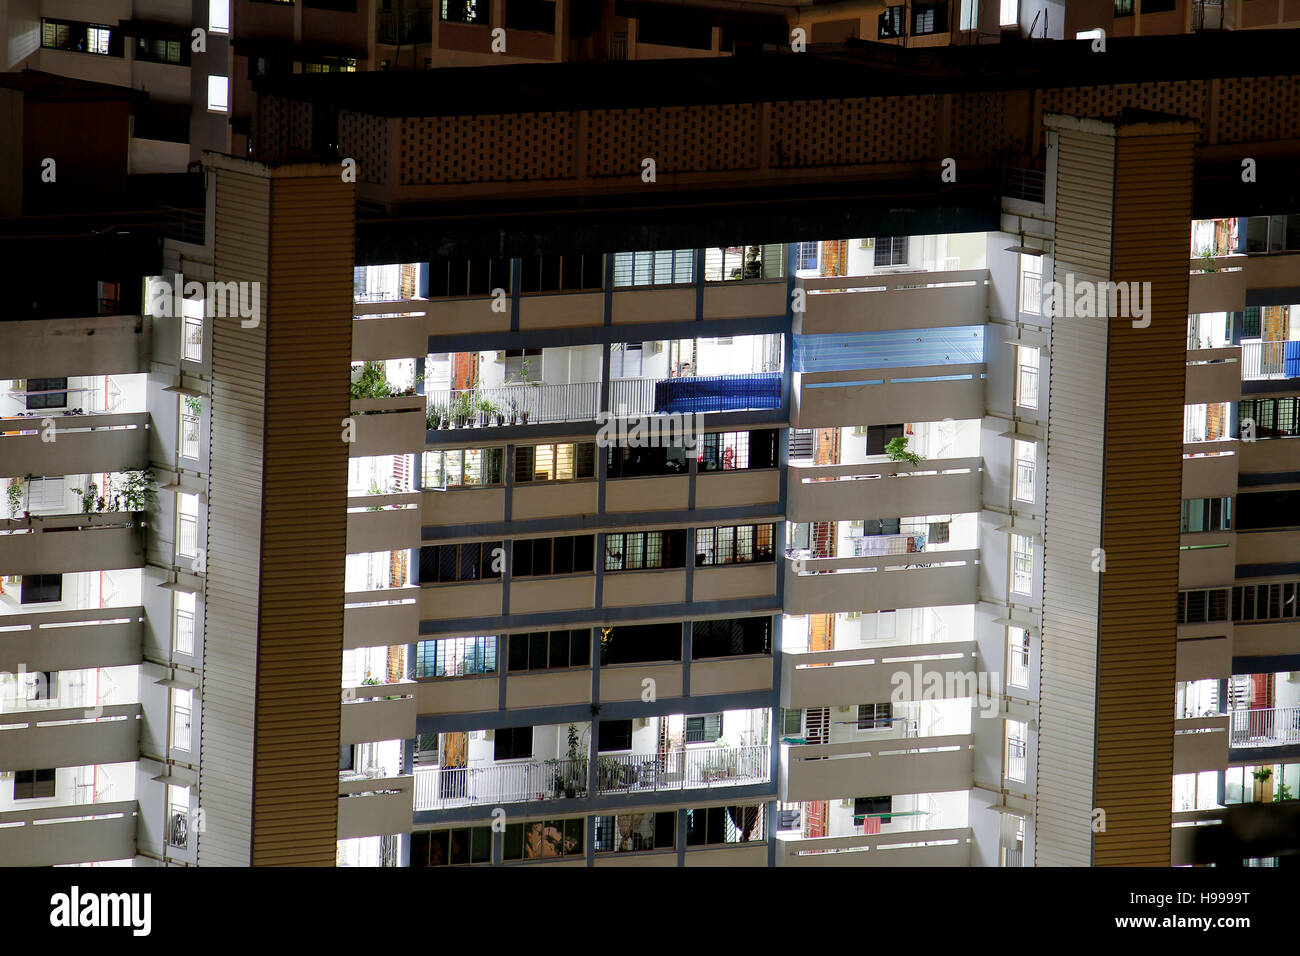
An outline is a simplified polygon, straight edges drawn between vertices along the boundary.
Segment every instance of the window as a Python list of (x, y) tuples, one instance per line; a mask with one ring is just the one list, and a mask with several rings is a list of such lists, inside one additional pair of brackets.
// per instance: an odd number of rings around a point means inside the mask
[(874, 247), (873, 265), (877, 268), (907, 265), (909, 237), (902, 236), (900, 237), (876, 237)]
[(1300, 583), (1292, 581), (1237, 586), (1232, 589), (1232, 621), (1248, 623), (1252, 622), (1294, 619), (1300, 617), (1300, 602), (1297, 598), (1297, 593), (1300, 589)]
[(1239, 530), (1250, 530), (1294, 527), (1300, 525), (1300, 491), (1290, 490), (1252, 492), (1239, 494), (1236, 499), (1236, 525)]
[(1007, 628), (1008, 646), (1007, 682), (1011, 687), (1029, 688), (1029, 671), (1030, 641), (1028, 629), (1010, 626)]
[(1185, 533), (1212, 531), (1226, 531), (1232, 529), (1232, 497), (1183, 500), (1181, 507), (1181, 519), (1180, 532)]
[(590, 534), (555, 538), (517, 539), (512, 542), (512, 555), (511, 578), (578, 573), (588, 573), (593, 572), (594, 536)]
[(1033, 580), (1033, 543), (1031, 537), (1012, 533), (1011, 538), (1012, 572), (1011, 590), (1014, 594), (1027, 595), (1032, 594)]
[(441, 0), (440, 13), (440, 19), (444, 21), (462, 23), (487, 25), (491, 6), (488, 0)]
[(567, 255), (534, 256), (522, 258), (517, 262), (520, 275), (520, 290), (522, 294), (537, 293), (566, 292), (585, 290), (599, 291), (603, 288), (603, 256), (599, 254), (571, 254)]
[(707, 433), (702, 436), (702, 445), (699, 457), (699, 471), (705, 471), (776, 467), (778, 463), (778, 445), (779, 431), (772, 429), (748, 431)]
[(229, 86), (227, 77), (220, 75), (209, 75), (207, 79), (207, 108), (209, 112), (218, 112), (223, 113), (228, 112)]
[(448, 677), (461, 677), (495, 673), (497, 669), (497, 654), (498, 638), (494, 636), (479, 636), (417, 642), (416, 649), (414, 677), (418, 679)]
[(783, 244), (713, 247), (704, 249), (705, 269), (705, 280), (709, 282), (772, 279), (784, 277), (783, 258), (785, 248)]
[(139, 37), (136, 41), (134, 52), (135, 59), (140, 60), (168, 64), (180, 64), (187, 63), (189, 47), (181, 45), (180, 41)]
[(1176, 9), (1176, 0), (1141, 0), (1141, 12), (1144, 14), (1151, 14), (1172, 11)]
[(1027, 728), (1023, 721), (1005, 720), (1005, 760), (1004, 777), (1009, 780), (1022, 783), (1026, 781), (1027, 758)]
[(1248, 421), (1253, 422), (1256, 439), (1264, 439), (1280, 437), (1294, 437), (1300, 434), (1300, 398), (1287, 397), (1283, 398), (1244, 399), (1238, 403), (1238, 434), (1241, 438), (1242, 426)]
[(60, 602), (62, 598), (62, 574), (57, 574), (22, 575), (20, 604), (27, 604)]
[(173, 688), (171, 692), (171, 721), (172, 725), (171, 746), (175, 749), (186, 751), (191, 751), (191, 721), (193, 698), (193, 692), (187, 689)]
[(694, 846), (750, 842), (764, 840), (763, 805), (747, 805), (688, 809), (686, 813), (686, 846)]
[(353, 770), (355, 765), (355, 745), (345, 745), (340, 747), (339, 772), (349, 772)]
[(632, 719), (623, 720), (603, 720), (599, 722), (598, 737), (598, 752), (623, 751), (630, 751), (632, 747)]
[(614, 267), (613, 284), (615, 288), (677, 284), (689, 284), (694, 282), (694, 249), (678, 249), (619, 253), (614, 254)]
[(676, 828), (676, 812), (669, 811), (654, 813), (636, 813), (594, 817), (594, 849), (596, 853), (632, 852), (675, 848)]
[(960, 29), (963, 31), (970, 31), (978, 29), (978, 5), (977, 0), (961, 0), (960, 15)]
[(502, 542), (497, 541), (426, 546), (420, 549), (420, 584), (472, 581), (501, 578), (501, 561), (497, 559), (503, 554)]
[(296, 71), (308, 74), (356, 72), (356, 58), (324, 58), (316, 61), (295, 61)]
[(504, 483), (504, 470), (505, 448), (493, 448), (426, 451), (423, 456), (422, 488), (427, 489), (443, 489), (457, 487), (474, 487), (500, 485)]
[(612, 479), (667, 475), (685, 473), (690, 469), (686, 449), (679, 445), (635, 448), (610, 444), (607, 450), (607, 478)]
[(1134, 0), (1114, 0), (1114, 16), (1118, 17), (1133, 16), (1133, 11)]
[(209, 22), (208, 29), (210, 33), (229, 34), (230, 18), (229, 8), (230, 4), (229, 0), (209, 0)]
[(533, 751), (533, 730), (531, 726), (515, 728), (498, 728), (494, 734), (494, 760), (498, 761), (531, 758)]
[(509, 824), (505, 828), (503, 846), (503, 860), (508, 861), (583, 856), (586, 824), (586, 817), (569, 818)]
[(195, 615), (196, 595), (183, 592), (173, 592), (174, 619), (173, 642), (173, 650), (179, 654), (192, 655), (194, 650)]
[(410, 866), (415, 867), (484, 864), (491, 864), (492, 830), (491, 826), (480, 826), (437, 831), (417, 831), (412, 833), (410, 839)]
[(26, 409), (66, 408), (68, 404), (68, 378), (37, 378), (27, 380)]
[(579, 629), (510, 634), (508, 639), (509, 645), (508, 667), (511, 672), (590, 666), (591, 630)]
[(1001, 26), (1013, 26), (1018, 24), (1019, 14), (1019, 0), (1000, 0), (1000, 13), (999, 22)]
[(761, 617), (731, 618), (708, 621), (697, 621), (692, 626), (692, 659), (768, 654), (772, 652), (772, 619), (769, 615)]
[(919, 5), (913, 7), (913, 35), (918, 36), (944, 32), (948, 32), (948, 5), (947, 0), (941, 2)]
[(76, 52), (105, 56), (122, 56), (120, 39), (112, 28), (106, 25), (41, 18), (41, 46), (46, 49)]
[(607, 626), (600, 629), (601, 666), (625, 664), (681, 661), (683, 632), (681, 624), (675, 623)]
[(1177, 607), (1177, 621), (1181, 624), (1220, 622), (1228, 620), (1228, 606), (1229, 590), (1224, 589), (1199, 589), (1179, 592)]
[(1039, 408), (1039, 353), (1037, 349), (1019, 346), (1017, 352), (1016, 403), (1019, 407), (1034, 409)]
[(774, 560), (774, 524), (764, 524), (733, 527), (703, 528), (696, 529), (696, 566), (701, 567), (731, 564), (764, 562)]
[(700, 715), (688, 715), (685, 720), (685, 743), (713, 743), (722, 737), (723, 725), (723, 713), (713, 713)]
[(886, 7), (878, 18), (878, 39), (882, 40), (899, 38), (903, 36), (903, 13), (904, 9), (902, 5)]
[(37, 671), (35, 672), (26, 672), (25, 677), (27, 683), (26, 690), (26, 701), (47, 701), (56, 699), (58, 695), (58, 671), (43, 672)]
[(892, 811), (892, 796), (877, 796), (875, 797), (859, 797), (854, 799), (853, 816), (853, 825), (862, 826), (868, 817), (883, 818), (887, 823)]
[(537, 481), (590, 479), (595, 477), (595, 442), (582, 442), (578, 443), (559, 443), (530, 446), (518, 446), (515, 451), (515, 482), (522, 483)]
[(684, 568), (686, 555), (686, 531), (669, 531), (619, 533), (605, 534), (605, 557), (604, 570), (608, 572), (634, 570)]
[(48, 769), (24, 770), (15, 771), (13, 799), (32, 799), (51, 798), (55, 796), (55, 768)]
[(889, 729), (892, 725), (893, 719), (891, 702), (858, 705), (857, 730), (863, 730)]
[(816, 271), (819, 267), (819, 242), (802, 242), (795, 244), (795, 271)]
[(885, 445), (894, 438), (904, 436), (904, 423), (884, 425), (872, 425), (866, 427), (866, 443), (865, 454), (870, 455), (885, 455)]
[(1014, 497), (1017, 502), (1032, 503), (1035, 498), (1036, 470), (1036, 443), (1018, 440), (1014, 440), (1015, 468), (1015, 483)]

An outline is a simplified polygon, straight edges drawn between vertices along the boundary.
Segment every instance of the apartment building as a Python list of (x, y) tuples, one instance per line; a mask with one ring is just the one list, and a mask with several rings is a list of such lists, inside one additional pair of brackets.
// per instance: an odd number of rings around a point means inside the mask
[[(773, 101), (748, 126), (694, 140), (687, 106), (631, 75), (625, 108), (566, 72), (567, 113), (494, 122), (516, 91), (486, 82), (466, 119), (413, 89), (371, 87), (321, 112), (313, 77), (268, 88), (258, 106), (259, 161), (206, 153), (204, 230), (133, 247), (24, 319), (5, 322), (8, 520), (0, 557), (5, 721), (0, 849), (15, 862), (136, 864), (989, 866), (1190, 863), (1196, 830), (1235, 802), (1288, 796), (1288, 713), (1286, 458), (1291, 222), (1233, 194), (1201, 191), (1202, 138), (1226, 148), (1283, 134), (1251, 127), (1222, 103), (1279, 81), (1254, 77), (1168, 81), (1151, 93), (1065, 86), (1045, 68), (1037, 101), (1011, 93), (942, 93), (949, 133), (923, 126), (885, 136), (902, 93), (863, 101), (795, 155), (805, 116), (781, 100), (833, 76), (782, 74), (779, 61), (749, 75), (737, 59), (736, 76)], [(1124, 307), (1048, 309), (1043, 296), (1105, 282), (1125, 285)], [(646, 203), (639, 129), (664, 130), (654, 156), (671, 193)], [(1014, 174), (985, 162), (1024, 129), (1044, 148)], [(334, 160), (286, 160), (322, 141), (359, 160), (355, 185)], [(834, 174), (856, 203), (818, 192), (847, 142), (873, 144)], [(956, 144), (965, 179), (954, 189), (923, 173)], [(1217, 103), (1189, 121), (1119, 108)], [(205, 285), (186, 299), (145, 283), (176, 276)], [(979, 128), (990, 95), (1005, 124)], [(1228, 199), (1249, 216), (1213, 219)]]

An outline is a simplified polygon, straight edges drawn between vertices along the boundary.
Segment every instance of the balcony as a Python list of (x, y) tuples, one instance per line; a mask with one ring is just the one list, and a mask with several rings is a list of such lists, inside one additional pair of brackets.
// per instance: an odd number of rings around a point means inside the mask
[(405, 833), (410, 831), (414, 802), (415, 780), (410, 776), (368, 777), (339, 781), (338, 840)]
[(410, 693), (412, 682), (403, 681), (390, 684), (366, 685), (344, 689), (345, 700), (342, 704), (340, 741), (342, 745), (414, 738), (416, 730), (416, 700)]
[(1174, 755), (1174, 773), (1181, 774), (1225, 769), (1228, 763), (1229, 735), (1230, 718), (1226, 715), (1205, 717), (1185, 718), (1175, 720)]
[(413, 587), (388, 589), (366, 592), (351, 592), (345, 596), (344, 623), (344, 646), (346, 650), (414, 641), (419, 632), (419, 605), (415, 599), (420, 589)]
[(787, 613), (795, 614), (887, 610), (918, 607), (940, 607), (973, 604), (977, 599), (978, 549), (921, 553), (838, 558), (789, 558), (785, 580), (785, 607)]
[(590, 381), (555, 384), (516, 384), (484, 388), (435, 390), (428, 393), (428, 425), (437, 430), (513, 424), (536, 424), (595, 421), (600, 409), (600, 382)]
[(806, 653), (783, 653), (782, 706), (794, 709), (890, 700), (896, 689), (895, 674), (906, 674), (918, 695), (923, 688), (938, 687), (940, 696), (973, 697), (978, 689), (974, 685), (976, 644), (973, 640), (963, 642), (862, 647)]
[(914, 328), (930, 328), (936, 325), (978, 325), (986, 320), (988, 270), (959, 270), (818, 278), (802, 276), (796, 279), (796, 288), (806, 290), (805, 311), (794, 313), (794, 334), (811, 335)]
[(5, 461), (5, 471), (11, 475), (70, 475), (126, 471), (140, 468), (148, 459), (147, 445), (149, 414), (140, 413), (83, 415), (56, 419), (57, 441), (42, 442), (40, 418), (0, 419), (0, 457)]
[(7, 614), (0, 618), (0, 671), (18, 672), (20, 662), (29, 671), (54, 671), (78, 668), (121, 666), (140, 663), (143, 608), (138, 606), (107, 609), (94, 608), (36, 613)]
[[(753, 745), (737, 747), (708, 747), (657, 753), (602, 755), (597, 762), (597, 789), (599, 794), (632, 794), (691, 790), (707, 792), (726, 788), (764, 783), (770, 780), (770, 745)], [(522, 762), (481, 767), (435, 769), (416, 771), (415, 811), (448, 809), (456, 807), (570, 799), (589, 796), (588, 760), (580, 758)]]
[(365, 510), (350, 510), (347, 516), (346, 548), (349, 554), (365, 553), (419, 547), (421, 543), (421, 512), (419, 505), (422, 495), (418, 492), (391, 495), (356, 497), (348, 499), (350, 508), (364, 508)]
[(781, 744), (779, 800), (786, 802), (853, 797), (862, 794), (887, 795), (968, 790), (973, 784), (973, 737), (970, 733), (956, 735), (900, 738), (831, 744)]
[(1300, 745), (1300, 706), (1279, 708), (1238, 710), (1229, 712), (1230, 747), (1234, 750), (1291, 746)]
[(969, 867), (972, 841), (970, 828), (951, 828), (884, 834), (859, 834), (843, 836), (804, 838), (794, 834), (777, 834), (777, 866), (789, 867)]
[(981, 477), (982, 459), (978, 458), (929, 459), (916, 466), (904, 462), (886, 461), (841, 465), (790, 465), (789, 519), (798, 522), (832, 520), (848, 515), (899, 516), (906, 514), (942, 514), (952, 512), (975, 512), (981, 509)]
[(139, 745), (141, 704), (131, 703), (89, 708), (82, 707), (40, 710), (0, 714), (0, 765), (12, 771), (136, 761), (140, 755)]
[(863, 408), (871, 408), (874, 421), (941, 421), (947, 419), (962, 420), (982, 417), (984, 404), (984, 364), (963, 364), (954, 365), (917, 366), (904, 369), (879, 369), (794, 373), (791, 395), (791, 422), (795, 428), (835, 427), (860, 422)]
[(369, 457), (391, 454), (409, 454), (422, 451), (425, 445), (426, 429), (423, 398), (417, 395), (379, 399), (358, 399), (351, 402), (352, 421), (356, 424), (355, 441), (348, 444), (350, 457)]
[(144, 564), (144, 529), (130, 512), (69, 515), (35, 516), (25, 519), (0, 520), (0, 574), (35, 574), (111, 570), (140, 567)]
[(7, 866), (43, 866), (115, 861), (133, 858), (137, 852), (136, 840), (138, 808), (135, 800), (121, 802), (24, 809), (0, 813), (0, 857)]
[(1300, 340), (1293, 341), (1241, 342), (1241, 381), (1286, 380), (1300, 378)]

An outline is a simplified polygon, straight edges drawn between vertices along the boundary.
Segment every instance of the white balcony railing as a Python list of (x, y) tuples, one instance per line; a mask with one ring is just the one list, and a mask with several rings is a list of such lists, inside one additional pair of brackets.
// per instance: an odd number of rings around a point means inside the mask
[(195, 459), (200, 458), (200, 420), (190, 415), (182, 415), (180, 422), (180, 431), (178, 452), (181, 457)]
[(174, 807), (168, 807), (167, 843), (169, 847), (184, 849), (188, 848), (189, 814), (188, 808)]
[(1009, 664), (1008, 683), (1013, 687), (1025, 688), (1029, 687), (1029, 652), (1027, 648), (1021, 647), (1011, 647), (1008, 657)]
[(191, 708), (182, 706), (175, 706), (172, 711), (172, 745), (174, 749), (189, 751), (191, 747)]
[(1035, 316), (1041, 314), (1042, 295), (1041, 288), (1041, 273), (1025, 271), (1022, 276), (1022, 297), (1021, 312)]
[(1032, 461), (1017, 460), (1016, 465), (1015, 499), (1022, 502), (1032, 503), (1034, 499), (1036, 474), (1036, 463)]
[[(1241, 379), (1245, 381), (1284, 379), (1297, 376), (1287, 374), (1286, 359), (1289, 343), (1285, 341), (1267, 341), (1265, 342), (1242, 342), (1241, 347)], [(1293, 354), (1297, 350), (1292, 348)]]
[(1268, 747), (1300, 744), (1300, 705), (1282, 708), (1235, 710), (1230, 713), (1230, 746), (1236, 748)]
[(197, 517), (193, 515), (181, 514), (178, 519), (178, 525), (177, 554), (182, 556), (191, 557), (197, 555)]
[(1006, 768), (1005, 775), (1007, 779), (1016, 782), (1024, 783), (1026, 779), (1026, 741), (1013, 737), (1009, 737), (1006, 742)]
[[(578, 382), (563, 384), (528, 384), (508, 385), (492, 388), (440, 390), (428, 392), (428, 405), (432, 427), (438, 428), (443, 418), (453, 425), (471, 424), (496, 424), (496, 415), (501, 415), (507, 423), (538, 423), (595, 421), (599, 410), (600, 382)], [(470, 407), (475, 403), (487, 404), (493, 411), (486, 412)], [(458, 408), (469, 413), (464, 416), (458, 414)]]
[(1016, 402), (1018, 406), (1031, 409), (1037, 409), (1039, 405), (1039, 370), (1034, 366), (1021, 365), (1018, 369), (1017, 391)]
[(193, 654), (194, 616), (192, 612), (178, 608), (175, 613), (175, 623), (173, 639), (173, 647), (176, 652), (184, 654)]
[(183, 338), (183, 357), (184, 361), (202, 362), (203, 341), (202, 337), (203, 325), (201, 318), (187, 316), (184, 321)]
[[(417, 770), (415, 774), (415, 811), (430, 810), (472, 805), (530, 802), (585, 797), (589, 791), (586, 759), (532, 761), (476, 767)], [(769, 745), (753, 745), (739, 748), (705, 747), (662, 754), (601, 755), (597, 764), (598, 789), (603, 793), (626, 793), (689, 789), (701, 789), (759, 783), (770, 780)]]

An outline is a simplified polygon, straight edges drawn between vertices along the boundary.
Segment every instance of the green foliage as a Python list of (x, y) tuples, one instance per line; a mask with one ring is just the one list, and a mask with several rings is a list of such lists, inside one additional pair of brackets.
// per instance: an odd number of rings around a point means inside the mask
[(9, 479), (7, 490), (8, 505), (11, 518), (16, 518), (22, 506), (26, 488), (26, 479), (19, 477), (14, 477)]
[(1252, 777), (1256, 780), (1261, 782), (1271, 778), (1273, 771), (1271, 767), (1261, 767), (1252, 771)]
[(359, 377), (351, 383), (351, 396), (352, 400), (371, 399), (379, 399), (392, 397), (394, 393), (386, 378), (384, 363), (379, 361), (365, 361), (362, 366)]
[(1293, 794), (1290, 787), (1284, 783), (1280, 783), (1275, 791), (1274, 798), (1275, 801), (1284, 801), (1293, 799)]
[(200, 397), (186, 395), (184, 398), (187, 409), (193, 417), (200, 417), (202, 412), (202, 401)]
[(907, 450), (908, 438), (904, 436), (898, 436), (889, 440), (885, 446), (885, 453), (893, 461), (904, 461), (914, 466), (919, 464), (922, 460), (919, 455)]

